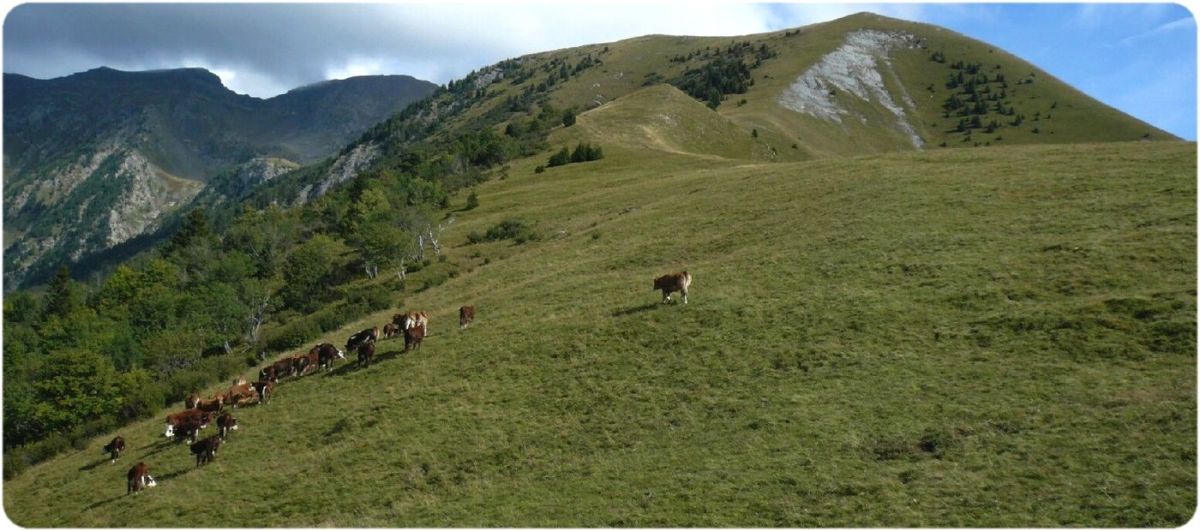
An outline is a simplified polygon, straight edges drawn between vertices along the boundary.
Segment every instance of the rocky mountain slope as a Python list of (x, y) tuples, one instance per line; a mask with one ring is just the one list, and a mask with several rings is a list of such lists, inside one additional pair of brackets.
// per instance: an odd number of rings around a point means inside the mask
[(45, 81), (14, 74), (4, 74), (5, 131), (4, 174), (6, 287), (11, 289), (31, 277), (36, 278), (63, 262), (74, 262), (154, 230), (164, 215), (189, 202), (216, 176), (248, 168), (245, 178), (233, 179), (241, 186), (271, 178), (280, 172), (254, 169), (288, 167), (312, 162), (332, 153), (373, 124), (432, 91), (435, 85), (406, 76), (370, 76), (320, 83), (265, 100), (234, 93), (223, 86), (218, 77), (203, 69), (127, 72), (102, 68)]

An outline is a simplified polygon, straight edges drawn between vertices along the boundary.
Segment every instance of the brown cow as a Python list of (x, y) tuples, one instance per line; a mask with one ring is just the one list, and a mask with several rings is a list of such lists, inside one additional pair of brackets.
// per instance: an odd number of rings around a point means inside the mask
[(216, 418), (216, 423), (218, 427), (218, 434), (222, 441), (226, 439), (230, 431), (237, 430), (237, 420), (230, 413), (226, 412)]
[(215, 413), (221, 410), (226, 399), (224, 395), (219, 394), (208, 400), (199, 400), (196, 405), (195, 408), (206, 412)]
[(691, 275), (686, 271), (668, 274), (655, 279), (652, 290), (661, 290), (663, 294), (663, 303), (669, 302), (671, 293), (677, 291), (681, 292), (683, 303), (687, 304), (688, 289), (692, 280)]
[(249, 384), (245, 383), (244, 379), (238, 379), (243, 383), (238, 383), (231, 386), (224, 396), (225, 402), (229, 403), (232, 408), (236, 408), (242, 405), (248, 405), (260, 400), (260, 396), (257, 393), (254, 387)]
[(269, 400), (270, 396), (272, 396), (275, 385), (274, 382), (268, 380), (266, 381), (257, 381), (252, 384), (254, 391), (257, 392), (259, 403), (266, 404)]
[(464, 329), (473, 321), (475, 314), (475, 310), (474, 306), (462, 306), (459, 311), (460, 323), (460, 329)]
[(210, 420), (210, 415), (206, 412), (194, 409), (190, 409), (182, 412), (171, 414), (166, 417), (166, 427), (164, 436), (169, 438), (175, 435), (176, 427), (186, 425), (194, 425), (198, 429), (202, 429), (207, 426)]
[(348, 350), (355, 349), (360, 345), (368, 342), (372, 343), (378, 340), (380, 332), (378, 327), (375, 327), (363, 330), (349, 337), (345, 347)]
[(345, 359), (344, 352), (338, 349), (333, 345), (329, 343), (324, 343), (313, 347), (309, 354), (310, 356), (316, 351), (318, 358), (318, 365), (322, 368), (327, 370), (331, 368), (335, 359)]
[(420, 311), (397, 314), (393, 316), (393, 323), (399, 325), (403, 331), (418, 325), (425, 327), (428, 327), (428, 317), (426, 312)]
[(190, 448), (191, 453), (197, 456), (197, 461), (196, 466), (199, 466), (214, 459), (218, 448), (222, 442), (219, 436), (214, 435), (200, 441), (193, 443)]
[(269, 380), (277, 382), (281, 379), (292, 374), (292, 362), (290, 358), (284, 358), (273, 363), (260, 371), (259, 380)]
[(200, 395), (196, 393), (189, 393), (185, 398), (185, 409), (191, 409), (196, 408), (197, 404), (201, 399)]
[(405, 351), (419, 348), (423, 339), (425, 336), (425, 327), (422, 325), (417, 325), (404, 331), (405, 337)]
[(125, 440), (119, 435), (102, 448), (104, 452), (110, 454), (111, 459), (110, 463), (114, 463), (125, 449)]
[(127, 472), (127, 495), (131, 493), (135, 493), (143, 489), (156, 486), (156, 482), (149, 474), (148, 466), (144, 462), (140, 462)]
[(389, 339), (398, 335), (400, 328), (398, 324), (392, 323), (386, 323), (383, 328), (383, 336), (385, 339)]
[(368, 367), (375, 353), (375, 345), (371, 342), (360, 344), (357, 350), (359, 366)]

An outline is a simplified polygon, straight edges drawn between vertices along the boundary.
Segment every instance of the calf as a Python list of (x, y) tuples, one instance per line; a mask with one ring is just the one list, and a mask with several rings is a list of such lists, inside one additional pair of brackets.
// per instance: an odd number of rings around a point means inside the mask
[(460, 323), (460, 329), (464, 329), (473, 321), (475, 314), (475, 310), (474, 306), (462, 306), (459, 311)]
[(363, 330), (349, 337), (345, 347), (348, 350), (353, 349), (364, 343), (375, 342), (379, 337), (379, 328), (377, 327), (367, 329)]
[(197, 456), (196, 466), (199, 466), (214, 459), (218, 448), (220, 446), (221, 440), (218, 436), (214, 435), (198, 442), (192, 444), (190, 448), (191, 453)]
[(360, 345), (357, 350), (359, 364), (364, 367), (369, 366), (371, 360), (375, 353), (375, 347), (374, 343), (369, 342)]
[(230, 413), (226, 412), (217, 417), (216, 421), (218, 428), (218, 434), (221, 440), (225, 440), (231, 430), (237, 430), (237, 420)]
[(400, 329), (399, 325), (392, 323), (386, 323), (383, 328), (383, 337), (386, 339), (392, 338), (398, 334)]
[(416, 349), (420, 347), (422, 341), (425, 336), (425, 327), (422, 325), (417, 325), (404, 331), (405, 339), (405, 351)]
[(344, 352), (338, 349), (333, 345), (329, 343), (324, 343), (313, 347), (309, 354), (310, 356), (315, 352), (318, 357), (318, 366), (327, 370), (331, 368), (335, 359), (345, 359)]
[(168, 438), (175, 436), (176, 426), (189, 425), (197, 425), (199, 430), (207, 426), (210, 420), (210, 415), (206, 412), (194, 409), (189, 409), (184, 411), (166, 416), (166, 427), (164, 436)]
[(254, 389), (257, 393), (259, 402), (265, 404), (269, 401), (269, 397), (273, 395), (273, 390), (275, 385), (274, 382), (268, 380), (266, 381), (257, 381), (252, 384)]
[(149, 474), (148, 467), (144, 462), (140, 462), (127, 472), (127, 495), (131, 493), (135, 493), (143, 489), (156, 486), (156, 482)]
[(681, 292), (681, 296), (684, 304), (687, 304), (688, 289), (692, 280), (691, 275), (686, 271), (682, 271), (661, 276), (655, 279), (652, 290), (661, 290), (663, 294), (663, 303), (669, 302), (671, 293), (677, 291)]
[(125, 449), (125, 442), (123, 438), (117, 435), (112, 441), (103, 447), (103, 452), (110, 454), (111, 459), (110, 463), (114, 463)]

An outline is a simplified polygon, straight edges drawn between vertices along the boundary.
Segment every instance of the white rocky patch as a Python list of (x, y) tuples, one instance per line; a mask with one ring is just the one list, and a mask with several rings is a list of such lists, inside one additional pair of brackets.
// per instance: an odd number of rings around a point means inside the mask
[[(896, 79), (889, 60), (890, 51), (897, 48), (916, 48), (918, 39), (911, 34), (873, 30), (858, 30), (847, 35), (846, 40), (840, 47), (822, 57), (817, 63), (802, 74), (779, 97), (779, 103), (786, 108), (838, 123), (853, 113), (840, 105), (834, 94), (848, 93), (867, 102), (875, 101), (897, 117), (896, 127), (906, 134), (917, 149), (924, 143), (907, 119), (904, 107), (896, 103), (883, 81), (881, 66)], [(911, 97), (902, 92), (901, 97), (907, 107), (914, 107)], [(854, 116), (865, 124), (866, 117)]]

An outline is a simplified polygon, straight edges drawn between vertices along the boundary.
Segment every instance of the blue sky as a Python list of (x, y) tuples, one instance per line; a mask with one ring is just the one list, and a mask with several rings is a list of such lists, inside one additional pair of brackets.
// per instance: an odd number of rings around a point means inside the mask
[(685, 35), (744, 35), (812, 24), (863, 11), (938, 25), (995, 45), (1029, 61), (1097, 99), (1184, 138), (1196, 140), (1196, 24), (1191, 12), (1177, 4), (852, 4), (705, 2), (681, 10), (679, 2), (629, 2), (536, 2), (356, 4), (24, 4), (11, 8), (4, 22), (3, 70), (45, 79), (103, 66), (129, 70), (199, 66), (214, 72), (234, 91), (264, 98), (316, 81), (368, 74), (408, 74), (440, 84), (506, 58), (565, 47), (611, 41), (653, 33)]

